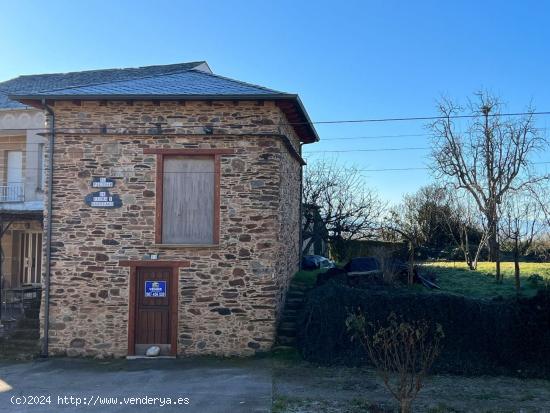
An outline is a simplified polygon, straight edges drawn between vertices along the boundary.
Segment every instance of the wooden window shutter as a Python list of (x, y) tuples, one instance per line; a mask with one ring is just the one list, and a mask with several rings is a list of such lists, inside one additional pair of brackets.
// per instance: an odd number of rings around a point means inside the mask
[(215, 170), (215, 160), (213, 156), (165, 156), (163, 169), (162, 244), (214, 244)]

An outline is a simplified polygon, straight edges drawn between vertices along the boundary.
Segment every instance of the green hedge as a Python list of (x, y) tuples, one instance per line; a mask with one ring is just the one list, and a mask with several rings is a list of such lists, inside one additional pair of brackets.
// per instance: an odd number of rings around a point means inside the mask
[(542, 291), (533, 298), (483, 300), (442, 293), (414, 292), (386, 288), (365, 290), (347, 287), (336, 282), (330, 282), (313, 290), (308, 294), (303, 312), (299, 317), (298, 340), (299, 349), (305, 359), (322, 364), (341, 364), (357, 366), (367, 364), (369, 359), (358, 343), (352, 341), (345, 327), (345, 321), (349, 313), (360, 308), (370, 322), (384, 322), (393, 311), (407, 320), (425, 319), (443, 325), (444, 335), (442, 353), (432, 369), (436, 372), (463, 374), (508, 374), (543, 377), (550, 377), (550, 292)]

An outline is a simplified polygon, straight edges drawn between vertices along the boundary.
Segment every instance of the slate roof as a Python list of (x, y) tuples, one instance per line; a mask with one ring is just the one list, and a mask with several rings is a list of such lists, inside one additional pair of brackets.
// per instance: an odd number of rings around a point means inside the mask
[(25, 75), (6, 81), (0, 83), (0, 109), (23, 108), (24, 105), (16, 101), (9, 99), (8, 95), (33, 94), (49, 90), (83, 86), (109, 82), (124, 81), (146, 77), (173, 73), (177, 73), (193, 69), (206, 63), (203, 61), (132, 68), (92, 70), (77, 72), (31, 75)]
[(126, 80), (103, 82), (97, 84), (41, 91), (37, 93), (14, 93), (17, 97), (22, 95), (27, 99), (40, 97), (53, 98), (60, 98), (65, 97), (73, 99), (112, 98), (156, 98), (168, 99), (176, 97), (223, 97), (294, 96), (289, 94), (255, 85), (196, 70), (188, 70), (178, 73), (154, 75)]
[(39, 108), (41, 99), (56, 100), (189, 100), (195, 99), (216, 100), (273, 100), (278, 102), (279, 106), (302, 140), (307, 143), (320, 140), (297, 94), (286, 93), (256, 85), (220, 76), (212, 73), (205, 62), (192, 62), (172, 65), (152, 66), (137, 68), (100, 70), (55, 74), (24, 76), (0, 83), (0, 109), (25, 107), (21, 102), (28, 103)]
[(0, 90), (0, 109), (13, 109), (24, 108), (25, 106), (18, 102), (9, 99), (8, 96), (8, 92), (3, 92), (5, 91)]

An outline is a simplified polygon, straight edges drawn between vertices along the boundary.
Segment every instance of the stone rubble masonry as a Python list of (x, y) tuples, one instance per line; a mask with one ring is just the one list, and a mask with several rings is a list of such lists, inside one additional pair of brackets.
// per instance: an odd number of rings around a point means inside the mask
[[(187, 102), (183, 104), (176, 102), (80, 102), (56, 102), (54, 108), (58, 129), (54, 157), (52, 245), (49, 352), (53, 355), (119, 357), (127, 355), (129, 268), (120, 266), (120, 260), (143, 260), (146, 254), (158, 252), (160, 260), (190, 260), (190, 267), (180, 269), (178, 307), (178, 354), (182, 356), (201, 355), (243, 356), (269, 350), (275, 339), (276, 324), (290, 279), (298, 269), (299, 244), (300, 164), (288, 146), (299, 151), (299, 141), (292, 128), (280, 125), (288, 122), (274, 102)], [(236, 153), (221, 156), (220, 245), (211, 247), (169, 247), (155, 245), (155, 192), (156, 156), (144, 154), (145, 148), (232, 148)], [(89, 208), (84, 202), (85, 195), (95, 191), (89, 183), (95, 177), (115, 177), (116, 186), (109, 191), (122, 197), (123, 206), (118, 209)], [(205, 135), (202, 125), (213, 125), (214, 135)], [(107, 133), (99, 133), (103, 126), (107, 126)]]

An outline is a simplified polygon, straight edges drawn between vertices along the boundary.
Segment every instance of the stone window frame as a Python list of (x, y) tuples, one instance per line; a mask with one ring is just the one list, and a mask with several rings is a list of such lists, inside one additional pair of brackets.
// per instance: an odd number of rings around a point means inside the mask
[[(155, 214), (155, 244), (159, 247), (215, 247), (219, 246), (220, 238), (220, 192), (221, 170), (221, 156), (235, 153), (234, 149), (159, 149), (149, 148), (144, 150), (144, 154), (151, 154), (156, 155), (156, 171), (155, 194), (156, 199)], [(163, 177), (164, 171), (164, 161), (166, 157), (172, 157), (174, 156), (211, 156), (214, 160), (214, 198), (213, 241), (211, 244), (167, 244), (162, 242), (163, 202), (163, 189), (164, 181)]]

